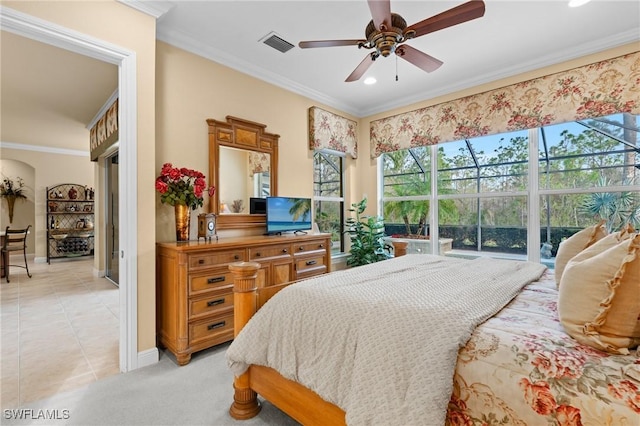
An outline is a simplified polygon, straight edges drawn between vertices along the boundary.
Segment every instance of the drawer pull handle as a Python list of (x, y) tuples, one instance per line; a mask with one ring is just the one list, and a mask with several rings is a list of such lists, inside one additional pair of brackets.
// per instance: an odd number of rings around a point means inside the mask
[(256, 254), (256, 257), (260, 257), (261, 255), (260, 251), (259, 253), (258, 251)]
[(224, 282), (226, 278), (224, 277), (226, 276), (220, 276), (218, 277), (213, 277), (208, 279), (207, 282), (208, 284), (212, 284), (222, 282)]
[(319, 248), (322, 248), (320, 249), (324, 248), (324, 245), (323, 244), (319, 244)]
[(300, 251), (303, 251), (304, 249), (303, 245), (302, 247), (301, 245), (299, 248)]
[(239, 255), (236, 254), (234, 257), (234, 260), (238, 260), (240, 258)]
[(199, 258), (198, 263), (202, 265), (203, 263), (204, 265), (205, 261), (204, 259), (200, 259)]
[(287, 253), (288, 251), (288, 249), (284, 248), (282, 250), (283, 253)]
[(207, 302), (207, 306), (209, 306), (209, 307), (221, 304), (223, 304), (225, 300), (223, 297), (223, 299), (219, 299), (213, 300)]
[(226, 323), (227, 322), (223, 321), (221, 322), (215, 323), (207, 326), (207, 328), (209, 331), (217, 328), (224, 327)]
[(317, 263), (316, 260), (310, 260), (306, 262), (307, 267), (308, 266), (313, 265)]

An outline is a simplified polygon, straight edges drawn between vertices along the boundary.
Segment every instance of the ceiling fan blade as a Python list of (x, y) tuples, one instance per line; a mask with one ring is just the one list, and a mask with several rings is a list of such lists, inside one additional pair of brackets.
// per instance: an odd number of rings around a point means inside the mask
[(472, 0), (468, 2), (426, 19), (410, 26), (405, 29), (404, 34), (413, 29), (416, 33), (414, 38), (449, 27), (475, 19), (483, 16), (485, 12), (485, 3), (481, 0)]
[(369, 67), (373, 64), (374, 60), (372, 54), (368, 54), (364, 59), (347, 78), (344, 82), (351, 82), (356, 81), (362, 77)]
[(312, 48), (325, 47), (346, 46), (350, 46), (357, 45), (360, 43), (365, 43), (367, 40), (352, 40), (329, 40), (307, 41), (303, 41), (299, 42), (299, 48)]
[(396, 55), (427, 72), (432, 72), (439, 68), (443, 63), (443, 62), (408, 45), (403, 45), (396, 48)]
[(392, 23), (391, 17), (390, 0), (368, 0), (368, 3), (375, 27), (376, 29), (381, 30), (381, 25), (385, 22), (388, 29)]

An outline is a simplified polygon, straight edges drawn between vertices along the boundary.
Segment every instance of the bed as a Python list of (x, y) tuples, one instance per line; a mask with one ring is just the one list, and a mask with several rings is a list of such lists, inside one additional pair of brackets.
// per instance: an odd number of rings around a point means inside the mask
[[(613, 355), (579, 344), (565, 333), (556, 313), (558, 294), (552, 272), (530, 262), (478, 260), (474, 261), (427, 255), (407, 255), (376, 264), (340, 271), (289, 286), (256, 289), (255, 276), (259, 265), (246, 262), (231, 265), (235, 283), (235, 339), (226, 353), (229, 364), (236, 375), (234, 401), (229, 411), (233, 418), (248, 419), (259, 413), (258, 393), (302, 424), (513, 424), (517, 425), (550, 424), (574, 425), (595, 424), (637, 425), (640, 421), (640, 362), (635, 351), (627, 355)], [(361, 294), (351, 293), (353, 285), (373, 294), (391, 284), (394, 292), (373, 297), (377, 307), (361, 306)], [(324, 311), (307, 299), (321, 299), (320, 303), (346, 306), (348, 322), (332, 309)], [(414, 290), (425, 286), (437, 295), (434, 302), (423, 302)], [(400, 305), (399, 323), (385, 328)], [(456, 327), (457, 317), (466, 317), (469, 329)], [(342, 292), (339, 299), (322, 300), (325, 293)], [(453, 275), (455, 270), (472, 272), (466, 276)], [(305, 341), (291, 340), (298, 331)], [(468, 289), (478, 280), (480, 291)], [(311, 330), (300, 327), (302, 323), (313, 324)], [(416, 264), (422, 268), (414, 281)], [(324, 371), (320, 365), (328, 359), (329, 364)], [(297, 297), (308, 298), (298, 306)], [(446, 318), (446, 325), (433, 320)], [(326, 328), (324, 337), (317, 331)], [(468, 297), (481, 300), (461, 301)], [(437, 300), (447, 300), (440, 307)], [(361, 324), (351, 328), (344, 324)]]

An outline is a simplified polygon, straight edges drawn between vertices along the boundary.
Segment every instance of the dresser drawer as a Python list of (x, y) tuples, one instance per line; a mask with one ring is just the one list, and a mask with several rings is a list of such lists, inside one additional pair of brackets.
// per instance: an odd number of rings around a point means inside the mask
[(261, 259), (277, 257), (284, 256), (291, 256), (291, 248), (289, 244), (284, 245), (273, 245), (267, 246), (249, 247), (249, 261), (260, 261)]
[(191, 320), (208, 315), (219, 314), (223, 314), (233, 311), (233, 304), (234, 298), (233, 293), (214, 294), (212, 294), (205, 297), (189, 298), (189, 319)]
[(328, 270), (324, 253), (313, 256), (308, 256), (304, 258), (300, 259), (296, 259), (295, 266), (297, 279), (304, 278), (315, 275), (326, 273)]
[(233, 274), (226, 268), (210, 272), (206, 274), (196, 275), (189, 275), (189, 293), (191, 294), (214, 290), (227, 290), (232, 293), (233, 289)]
[(190, 346), (195, 346), (201, 343), (213, 340), (220, 342), (220, 343), (229, 340), (233, 338), (234, 326), (234, 322), (233, 313), (230, 314), (216, 317), (204, 320), (197, 321), (189, 324), (189, 342)]
[(215, 252), (211, 253), (196, 254), (189, 256), (189, 270), (194, 270), (240, 261), (244, 261), (244, 249), (237, 249), (239, 250)]
[(301, 242), (297, 242), (293, 244), (293, 250), (295, 255), (307, 253), (315, 251), (325, 251), (327, 247), (326, 246), (326, 240), (313, 240), (311, 241)]

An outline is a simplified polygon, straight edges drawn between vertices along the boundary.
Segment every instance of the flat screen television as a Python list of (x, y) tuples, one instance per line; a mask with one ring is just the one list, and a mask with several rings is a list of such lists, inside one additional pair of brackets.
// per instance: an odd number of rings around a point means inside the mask
[(312, 229), (311, 214), (311, 199), (298, 197), (266, 197), (266, 234), (277, 234), (285, 232), (298, 232)]

